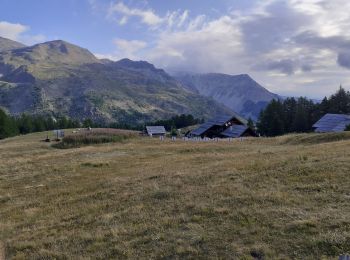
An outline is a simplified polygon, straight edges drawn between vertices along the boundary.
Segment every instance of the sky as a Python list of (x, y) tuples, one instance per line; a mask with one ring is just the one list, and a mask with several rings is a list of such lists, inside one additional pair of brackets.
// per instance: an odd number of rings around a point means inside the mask
[(34, 0), (0, 0), (0, 36), (32, 45), (40, 42), (61, 39), (88, 49), (99, 58), (145, 60), (169, 72), (182, 72), (205, 73), (210, 72), (232, 74), (248, 74), (263, 86), (271, 91), (284, 96), (304, 96), (320, 99), (335, 92), (341, 85), (350, 91), (350, 1), (346, 0), (178, 0)]

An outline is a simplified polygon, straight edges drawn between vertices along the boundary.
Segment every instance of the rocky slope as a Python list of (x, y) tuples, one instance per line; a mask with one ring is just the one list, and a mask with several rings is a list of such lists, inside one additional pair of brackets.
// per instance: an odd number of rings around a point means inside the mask
[(244, 74), (235, 76), (223, 74), (209, 73), (211, 74), (186, 74), (182, 73), (175, 76), (180, 82), (190, 90), (198, 94), (213, 98), (217, 101), (223, 104), (242, 115), (256, 120), (260, 112), (271, 100), (279, 98), (279, 96), (270, 92), (255, 81), (248, 75)]
[(21, 43), (8, 39), (1, 37), (0, 38), (0, 52), (15, 49), (25, 47), (25, 45)]

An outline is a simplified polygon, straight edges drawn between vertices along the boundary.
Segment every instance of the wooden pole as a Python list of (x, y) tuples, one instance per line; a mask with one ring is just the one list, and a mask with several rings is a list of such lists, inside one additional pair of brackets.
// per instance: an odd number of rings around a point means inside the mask
[(6, 258), (5, 247), (4, 243), (0, 241), (0, 260), (5, 260)]

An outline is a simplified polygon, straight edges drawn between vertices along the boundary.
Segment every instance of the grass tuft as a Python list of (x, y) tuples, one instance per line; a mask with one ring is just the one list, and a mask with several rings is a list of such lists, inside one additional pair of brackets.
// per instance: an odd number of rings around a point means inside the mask
[(288, 144), (297, 145), (302, 144), (306, 145), (317, 144), (349, 140), (350, 138), (350, 132), (343, 132), (339, 133), (318, 133), (290, 135), (279, 137), (281, 141), (281, 144)]
[(155, 199), (160, 200), (166, 200), (170, 199), (171, 195), (169, 192), (165, 191), (157, 191), (151, 196)]

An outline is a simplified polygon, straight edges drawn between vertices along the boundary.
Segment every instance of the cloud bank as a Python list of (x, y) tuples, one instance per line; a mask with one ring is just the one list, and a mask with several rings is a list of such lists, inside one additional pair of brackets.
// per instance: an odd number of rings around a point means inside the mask
[[(111, 4), (108, 11), (108, 16), (115, 18), (118, 22), (118, 26), (132, 26), (136, 23), (142, 24), (151, 37), (153, 41), (145, 41), (136, 37), (132, 39), (118, 39), (116, 46), (118, 53), (117, 57), (125, 56), (130, 58), (147, 60), (170, 71), (213, 72), (219, 72), (232, 74), (249, 73), (261, 83), (271, 90), (287, 95), (307, 95), (315, 97), (321, 97), (332, 92), (342, 83), (345, 87), (350, 85), (349, 73), (350, 65), (350, 19), (348, 12), (350, 8), (350, 2), (346, 0), (327, 1), (323, 0), (267, 0), (256, 1), (254, 6), (248, 10), (229, 10), (220, 16), (213, 17), (206, 14), (192, 16), (190, 10), (170, 10), (165, 14), (158, 13), (149, 5), (134, 7), (118, 1)], [(137, 20), (131, 21), (132, 17)]]

